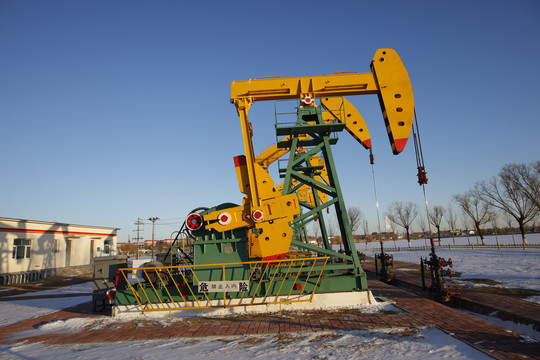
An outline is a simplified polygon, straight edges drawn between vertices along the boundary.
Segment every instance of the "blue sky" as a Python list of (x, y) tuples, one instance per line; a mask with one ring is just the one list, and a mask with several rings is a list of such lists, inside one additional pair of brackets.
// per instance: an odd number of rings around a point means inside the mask
[[(158, 217), (156, 238), (169, 237), (192, 208), (241, 201), (232, 157), (244, 153), (239, 119), (230, 100), (230, 81), (275, 75), (284, 77), (328, 74), (339, 71), (367, 72), (376, 48), (395, 48), (405, 65), (412, 81), (429, 183), (426, 187), (430, 205), (449, 205), (452, 195), (468, 190), (475, 182), (494, 176), (505, 163), (537, 161), (540, 155), (538, 101), (540, 94), (540, 1), (526, 1), (321, 1), (301, 2), (279, 1), (211, 1), (192, 3), (176, 1), (28, 1), (0, 0), (0, 107), (2, 170), (0, 178), (0, 216), (93, 225), (120, 227), (119, 242), (134, 234), (136, 218)], [(423, 192), (416, 182), (416, 165), (412, 141), (399, 157), (391, 153), (376, 95), (350, 98), (368, 124), (373, 141), (377, 189), (382, 214), (392, 200), (423, 202)], [(371, 231), (376, 231), (375, 202), (368, 153), (345, 132), (333, 149), (347, 206), (359, 206), (367, 217)], [(256, 103), (250, 110), (256, 153), (274, 141), (274, 103)], [(151, 239), (151, 225), (145, 225), (144, 239)]]

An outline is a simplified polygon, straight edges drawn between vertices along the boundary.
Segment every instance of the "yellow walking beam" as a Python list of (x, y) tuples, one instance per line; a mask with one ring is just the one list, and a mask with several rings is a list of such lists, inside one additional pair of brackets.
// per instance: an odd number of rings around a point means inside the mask
[[(231, 103), (235, 103), (243, 122), (247, 120), (247, 113), (251, 104), (258, 101), (311, 98), (332, 97), (373, 94), (378, 95), (393, 153), (398, 154), (403, 150), (407, 142), (412, 126), (414, 115), (414, 97), (408, 73), (399, 56), (393, 49), (378, 49), (372, 61), (370, 73), (345, 73), (317, 76), (261, 79), (231, 82)], [(250, 135), (244, 132), (244, 136)], [(254, 160), (254, 156), (248, 156)]]
[(333, 121), (344, 122), (346, 125), (346, 129), (363, 147), (367, 149), (371, 148), (371, 140), (368, 128), (363, 118), (355, 107), (346, 99), (333, 97), (333, 98), (321, 98), (321, 104), (327, 111), (322, 113), (324, 122), (329, 123)]

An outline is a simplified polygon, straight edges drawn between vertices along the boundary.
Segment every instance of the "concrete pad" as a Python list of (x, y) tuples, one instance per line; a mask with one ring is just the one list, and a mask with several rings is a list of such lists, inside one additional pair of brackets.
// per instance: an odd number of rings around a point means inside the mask
[(355, 292), (327, 293), (287, 297), (285, 296), (263, 298), (228, 299), (224, 302), (223, 300), (178, 302), (173, 303), (153, 304), (153, 309), (143, 309), (138, 305), (115, 305), (113, 309), (113, 316), (127, 317), (143, 313), (147, 316), (160, 318), (208, 316), (223, 316), (235, 314), (274, 313), (283, 311), (306, 310), (322, 309), (327, 310), (346, 308), (350, 308), (377, 303), (370, 291), (358, 291)]

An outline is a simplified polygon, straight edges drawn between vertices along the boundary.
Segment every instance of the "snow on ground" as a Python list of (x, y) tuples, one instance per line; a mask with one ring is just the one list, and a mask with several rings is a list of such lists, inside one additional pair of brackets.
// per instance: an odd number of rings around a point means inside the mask
[[(83, 283), (52, 289), (39, 291), (30, 292), (23, 294), (10, 296), (12, 297), (31, 296), (35, 296), (65, 294), (88, 293), (92, 293), (92, 283), (90, 280), (89, 282)], [(67, 281), (68, 279), (64, 279)], [(35, 284), (38, 285), (40, 284)]]
[[(265, 359), (287, 358), (302, 359), (325, 358), (385, 359), (393, 357), (401, 359), (489, 359), (489, 357), (445, 333), (433, 328), (421, 329), (390, 329), (375, 331), (366, 330), (244, 336), (240, 337), (225, 337), (185, 338), (169, 340), (51, 346), (38, 343), (0, 345), (0, 358), (8, 360), (15, 359), (71, 359), (75, 357), (82, 359), (100, 359), (104, 357), (118, 359), (160, 359), (175, 356), (198, 358), (204, 357), (209, 360), (233, 357), (238, 360), (254, 358)], [(540, 250), (506, 249), (502, 250), (490, 249), (473, 250), (469, 249), (437, 249), (437, 255), (453, 259), (455, 271), (462, 272), (461, 278), (487, 278), (502, 282), (502, 287), (521, 287), (540, 291)], [(91, 300), (91, 296), (73, 296), (75, 297), (6, 301), (0, 303), (0, 326), (35, 317)], [(90, 328), (108, 327), (124, 320), (105, 317), (79, 318), (55, 321), (22, 333), (14, 334), (17, 338), (54, 333), (80, 332)], [(91, 282), (33, 293), (28, 295), (71, 294), (91, 291)], [(539, 339), (538, 332), (490, 317), (484, 317), (488, 320), (529, 336), (533, 339)], [(396, 260), (418, 263), (420, 256), (427, 256), (428, 251), (391, 252)], [(374, 312), (388, 310), (389, 303), (362, 306), (362, 312)], [(540, 243), (540, 234), (528, 234), (529, 243)], [(499, 242), (513, 243), (512, 236), (499, 236)], [(406, 241), (397, 241), (396, 246), (407, 247)], [(457, 239), (456, 243), (467, 243), (467, 237)], [(494, 237), (487, 237), (488, 243), (495, 243)], [(540, 302), (540, 296), (534, 296), (535, 302)], [(412, 246), (423, 245), (420, 240)], [(161, 321), (164, 326), (170, 325), (165, 321)], [(452, 240), (444, 239), (443, 244)]]
[[(201, 310), (186, 310), (174, 312), (169, 320), (169, 312), (156, 312), (143, 314), (139, 312), (127, 313), (117, 317), (103, 316), (91, 318), (75, 318), (63, 320), (58, 320), (43, 324), (32, 329), (14, 334), (10, 337), (13, 340), (36, 336), (51, 334), (80, 332), (94, 329), (122, 327), (122, 323), (134, 321), (139, 324), (147, 324), (150, 322), (157, 325), (168, 326), (188, 320), (195, 317), (203, 318), (208, 317), (222, 317), (220, 316), (215, 316), (215, 313), (208, 313)], [(363, 314), (374, 314), (380, 312), (400, 314), (404, 311), (398, 308), (388, 301), (379, 301), (375, 303), (357, 306), (354, 308)], [(302, 310), (293, 311), (294, 315), (302, 314)], [(283, 313), (282, 317), (286, 319), (289, 315)]]
[[(86, 302), (91, 301), (91, 295), (87, 296), (63, 297), (44, 299), (13, 300), (0, 302), (0, 326), (4, 326), (27, 319), (36, 317), (54, 312), (59, 310)], [(63, 287), (58, 289), (54, 289), (35, 292), (25, 294), (24, 296), (31, 296), (59, 294), (91, 293), (92, 289), (92, 281), (86, 283)]]
[[(501, 250), (493, 249), (480, 249), (476, 250), (466, 249), (436, 249), (436, 254), (445, 259), (451, 258), (453, 263), (452, 271), (461, 273), (461, 276), (454, 278), (454, 280), (465, 279), (489, 279), (502, 283), (495, 286), (507, 288), (518, 288), (535, 290), (540, 291), (540, 251), (513, 249), (505, 249)], [(405, 251), (401, 252), (389, 252), (394, 256), (394, 260), (420, 264), (420, 257), (428, 257), (431, 251)]]
[[(473, 249), (436, 249), (437, 255), (446, 259), (451, 258), (453, 262), (453, 272), (460, 272), (461, 276), (453, 279), (459, 283), (459, 279), (489, 279), (499, 282), (496, 286), (506, 288), (519, 288), (540, 291), (540, 249), (529, 249), (517, 248), (497, 250), (497, 248), (483, 249), (477, 247)], [(421, 257), (429, 257), (430, 250), (420, 250), (416, 251), (388, 251), (393, 255), (395, 260), (419, 264)], [(540, 243), (540, 234), (528, 234), (529, 243)], [(499, 236), (499, 243), (512, 243), (511, 235)], [(490, 236), (485, 238), (488, 244), (495, 244), (495, 236)], [(396, 246), (407, 247), (407, 240), (398, 240)], [(526, 300), (540, 303), (540, 296), (532, 296)], [(419, 246), (423, 245), (424, 240), (414, 240), (412, 246)], [(453, 239), (442, 239), (443, 244), (451, 243)], [(384, 247), (393, 247), (394, 242), (390, 240)], [(467, 242), (466, 237), (458, 239), (460, 243)], [(466, 283), (470, 286), (484, 286), (469, 282)], [(368, 255), (373, 255), (373, 252), (367, 252)]]
[[(387, 329), (375, 331), (332, 331), (312, 333), (277, 334), (220, 337), (184, 338), (171, 340), (135, 341), (116, 343), (102, 343), (50, 346), (40, 343), (19, 343), (7, 345), (0, 345), (0, 358), (4, 360), (19, 359), (53, 359), (57, 360), (77, 358), (82, 359), (143, 359), (147, 360), (169, 358), (173, 356), (212, 359), (234, 358), (238, 360), (255, 358), (264, 359), (288, 358), (301, 359), (325, 358), (332, 359), (352, 358), (359, 359), (385, 359), (392, 356), (402, 359), (430, 359), (434, 357), (445, 359), (488, 359), (489, 357), (445, 333), (433, 328), (425, 329)], [(94, 318), (76, 318), (45, 323), (31, 330), (13, 334), (13, 341), (27, 337), (55, 333), (65, 333), (80, 332), (88, 329), (111, 328), (122, 325), (122, 321), (140, 320), (142, 322), (149, 320), (145, 315), (138, 313), (124, 319), (105, 316)], [(2, 302), (0, 313), (3, 324), (41, 315), (68, 306), (90, 300), (86, 297), (71, 297), (28, 300), (17, 301), (17, 304), (11, 302)], [(362, 312), (371, 313), (397, 309), (389, 302), (379, 302), (359, 307)], [(63, 288), (63, 292), (80, 292), (81, 284)], [(172, 325), (167, 319), (156, 321), (164, 326)], [(180, 317), (172, 322), (186, 320)]]
[(58, 346), (50, 346), (34, 343), (0, 346), (0, 357), (5, 360), (24, 359), (51, 359), (60, 360), (77, 358), (78, 359), (130, 359), (159, 360), (172, 357), (197, 359), (203, 357), (207, 360), (229, 358), (239, 360), (256, 358), (261, 359), (312, 359), (317, 358), (340, 359), (368, 359), (372, 360), (393, 358), (417, 360), (428, 359), (469, 359), (482, 360), (491, 358), (445, 333), (434, 328), (425, 329), (391, 329), (376, 331), (359, 330), (355, 331), (333, 331), (327, 332), (239, 336), (227, 336), (196, 338), (184, 338), (169, 340), (135, 341), (116, 343), (85, 344)]

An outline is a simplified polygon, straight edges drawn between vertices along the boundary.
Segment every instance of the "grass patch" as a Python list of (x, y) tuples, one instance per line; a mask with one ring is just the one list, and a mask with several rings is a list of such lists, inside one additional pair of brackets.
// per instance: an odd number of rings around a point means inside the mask
[(235, 341), (231, 339), (217, 339), (217, 341), (225, 343), (229, 343)]
[(340, 337), (341, 337), (341, 335), (333, 334), (321, 334), (323, 335), (319, 335), (309, 341), (310, 343), (321, 342), (321, 341), (334, 340)]
[(405, 337), (417, 335), (420, 331), (420, 329), (408, 328), (405, 329), (397, 330), (390, 331), (388, 334), (393, 335), (397, 335)]
[(288, 345), (297, 341), (301, 340), (305, 338), (305, 336), (295, 336), (290, 334), (284, 333), (279, 333), (276, 338), (273, 342), (274, 343), (278, 345)]
[(262, 337), (250, 337), (246, 339), (238, 342), (238, 344), (253, 345), (255, 345), (264, 342), (266, 339)]

